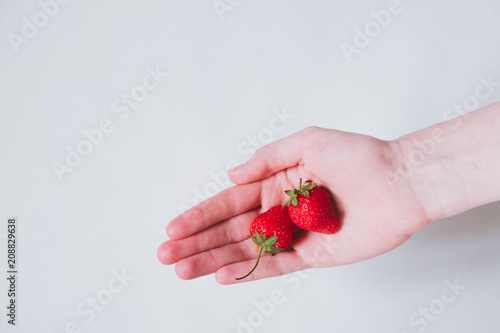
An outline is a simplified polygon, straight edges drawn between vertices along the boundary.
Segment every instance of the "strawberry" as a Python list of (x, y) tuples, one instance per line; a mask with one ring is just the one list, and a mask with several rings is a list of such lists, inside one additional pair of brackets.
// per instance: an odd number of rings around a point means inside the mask
[(292, 198), (283, 206), (288, 205), (288, 211), (291, 221), (300, 228), (321, 233), (330, 234), (337, 232), (340, 226), (339, 221), (329, 194), (325, 188), (317, 185), (308, 179), (303, 185), (300, 178), (299, 189), (289, 190), (284, 192)]
[(255, 270), (260, 260), (263, 251), (272, 256), (276, 253), (286, 250), (290, 245), (292, 241), (294, 229), (294, 225), (289, 217), (287, 209), (281, 206), (276, 206), (271, 208), (257, 217), (250, 226), (250, 234), (249, 236), (257, 246), (257, 250), (259, 253), (256, 264), (250, 272), (244, 276), (236, 279), (239, 280), (246, 278)]

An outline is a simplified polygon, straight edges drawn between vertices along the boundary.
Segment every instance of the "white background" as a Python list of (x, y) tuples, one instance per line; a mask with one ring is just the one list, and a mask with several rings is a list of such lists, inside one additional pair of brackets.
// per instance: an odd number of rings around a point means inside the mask
[[(215, 184), (210, 174), (221, 174), (229, 161), (243, 162), (250, 157), (251, 137), (257, 137), (260, 144), (283, 137), (312, 125), (372, 135), (384, 139), (392, 139), (446, 119), (449, 109), (474, 95), (480, 76), (500, 82), (499, 1), (459, 1), (401, 0), (398, 13), (372, 34), (371, 42), (348, 61), (341, 49), (342, 42), (355, 46), (356, 31), (376, 22), (370, 11), (387, 10), (389, 1), (221, 1), (232, 9), (218, 13), (212, 1), (73, 1), (53, 7), (46, 23), (38, 1), (5, 1), (0, 1), (0, 259), (3, 278), (6, 271), (6, 238), (8, 216), (18, 217), (18, 314), (16, 327), (7, 324), (7, 279), (0, 278), (1, 332), (237, 332), (278, 332), (498, 332), (500, 204), (494, 203), (442, 221), (436, 221), (394, 251), (366, 262), (230, 286), (219, 286), (212, 275), (189, 281), (179, 280), (172, 267), (159, 264), (155, 250), (166, 239), (165, 228), (168, 222)], [(74, 150), (85, 138), (81, 131), (94, 129), (107, 117), (114, 127), (70, 173), (64, 173), (60, 182), (53, 168), (54, 162), (65, 164), (68, 146)], [(112, 108), (113, 102), (142, 84), (148, 68), (170, 73), (123, 120)], [(23, 26), (33, 21), (38, 18), (39, 32), (15, 46), (13, 34), (23, 39)], [(447, 296), (447, 281), (467, 287), (448, 304), (440, 300), (444, 291)], [(270, 123), (283, 109), (293, 116), (270, 133)], [(413, 313), (431, 306), (439, 314), (426, 321)], [(500, 88), (480, 102), (480, 107), (500, 100)], [(120, 285), (112, 273), (123, 272), (132, 279)], [(94, 312), (88, 302), (97, 297), (106, 304)], [(281, 303), (269, 306), (271, 292), (281, 294)]]

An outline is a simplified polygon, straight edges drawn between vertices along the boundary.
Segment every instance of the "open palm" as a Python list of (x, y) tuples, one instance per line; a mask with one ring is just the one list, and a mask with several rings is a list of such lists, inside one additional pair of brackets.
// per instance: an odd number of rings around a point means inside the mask
[(384, 253), (400, 245), (430, 221), (416, 198), (409, 178), (393, 178), (394, 172), (401, 162), (397, 141), (383, 141), (367, 136), (314, 127), (310, 127), (300, 132), (259, 149), (247, 163), (229, 172), (229, 177), (236, 185), (214, 196), (185, 212), (169, 223), (167, 233), (171, 239), (160, 246), (158, 250), (159, 260), (166, 265), (176, 263), (176, 273), (180, 278), (190, 279), (216, 272), (216, 280), (223, 284), (236, 283), (235, 278), (243, 275), (251, 269), (258, 255), (252, 242), (248, 238), (250, 223), (260, 214), (273, 206), (282, 204), (288, 199), (284, 191), (298, 186), (299, 178), (310, 179), (329, 190), (332, 195), (341, 224), (341, 230), (335, 234), (323, 234), (297, 229), (290, 249), (272, 257), (264, 255), (256, 271), (242, 282), (284, 274), (313, 267), (328, 267), (358, 262)]

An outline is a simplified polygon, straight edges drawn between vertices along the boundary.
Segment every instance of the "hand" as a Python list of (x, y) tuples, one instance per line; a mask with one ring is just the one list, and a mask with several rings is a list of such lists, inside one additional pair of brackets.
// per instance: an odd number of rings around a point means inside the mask
[(391, 176), (400, 165), (401, 153), (397, 141), (383, 141), (367, 136), (315, 127), (311, 127), (261, 148), (244, 164), (228, 172), (229, 178), (237, 185), (221, 192), (178, 216), (167, 227), (167, 234), (172, 239), (159, 246), (158, 257), (163, 264), (175, 264), (176, 274), (183, 279), (190, 279), (213, 273), (219, 283), (228, 284), (239, 282), (234, 279), (245, 274), (254, 266), (257, 255), (252, 241), (248, 239), (249, 226), (255, 217), (273, 206), (283, 204), (288, 198), (284, 190), (296, 188), (299, 178), (310, 179), (329, 190), (335, 203), (341, 224), (341, 230), (335, 234), (323, 234), (301, 230), (297, 230), (290, 249), (274, 256), (264, 256), (254, 273), (241, 282), (275, 276), (314, 267), (328, 267), (353, 263), (377, 256), (397, 247), (430, 221), (416, 197), (410, 180), (400, 177), (396, 182)]

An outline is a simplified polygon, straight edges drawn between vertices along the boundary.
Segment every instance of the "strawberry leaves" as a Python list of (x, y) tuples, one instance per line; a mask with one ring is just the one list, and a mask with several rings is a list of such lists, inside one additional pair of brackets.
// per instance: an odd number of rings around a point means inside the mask
[(273, 255), (274, 254), (282, 251), (283, 250), (279, 247), (275, 247), (273, 246), (279, 238), (276, 236), (266, 239), (266, 234), (263, 234), (261, 237), (256, 228), (255, 231), (255, 236), (251, 235), (248, 235), (259, 248), (263, 248), (265, 252), (269, 255)]
[(302, 185), (302, 178), (300, 178), (299, 184), (299, 188), (297, 189), (284, 191), (290, 198), (288, 201), (283, 204), (283, 208), (284, 207), (288, 204), (290, 204), (296, 207), (297, 207), (298, 203), (298, 199), (297, 198), (299, 194), (301, 194), (308, 198), (309, 198), (309, 191), (313, 189), (313, 188), (317, 185), (311, 181), (313, 180), (306, 180)]
[(263, 251), (265, 251), (268, 255), (272, 256), (276, 253), (283, 251), (283, 249), (279, 247), (275, 247), (273, 246), (278, 239), (277, 235), (268, 239), (267, 238), (265, 233), (261, 236), (255, 228), (255, 235), (248, 235), (258, 247), (258, 250), (260, 247), (258, 258), (256, 263), (250, 272), (244, 276), (236, 279), (237, 280), (241, 280), (249, 276), (256, 269), (258, 265)]

